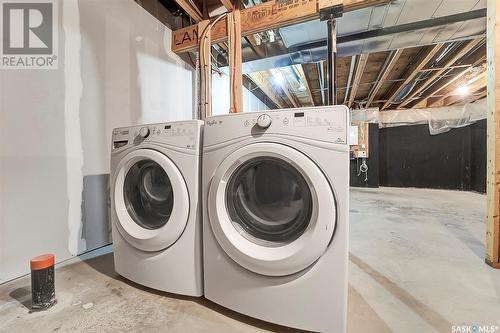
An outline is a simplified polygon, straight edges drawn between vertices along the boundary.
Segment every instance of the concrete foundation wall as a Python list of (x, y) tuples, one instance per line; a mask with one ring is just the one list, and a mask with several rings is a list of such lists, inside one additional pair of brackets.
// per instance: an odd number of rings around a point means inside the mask
[(29, 272), (29, 258), (45, 252), (55, 253), (58, 262), (110, 242), (109, 209), (109, 166), (110, 136), (112, 128), (134, 124), (189, 119), (193, 113), (193, 72), (183, 61), (170, 51), (171, 31), (132, 0), (66, 0), (58, 2), (59, 22), (59, 68), (54, 70), (0, 70), (0, 283)]

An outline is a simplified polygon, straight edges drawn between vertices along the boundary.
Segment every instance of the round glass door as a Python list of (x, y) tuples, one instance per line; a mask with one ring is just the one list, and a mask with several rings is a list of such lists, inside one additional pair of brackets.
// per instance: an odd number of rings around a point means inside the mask
[(306, 180), (297, 169), (283, 160), (271, 157), (257, 157), (248, 161), (235, 170), (228, 183), (226, 194), (226, 203), (230, 219), (235, 227), (240, 230), (242, 234), (251, 240), (260, 243), (264, 246), (280, 246), (294, 241), (304, 233), (311, 219), (313, 202), (312, 195)]
[(186, 226), (189, 215), (189, 194), (183, 176), (177, 167), (166, 155), (151, 149), (139, 149), (124, 156), (118, 165), (114, 180), (113, 196), (114, 200), (114, 209), (117, 216), (116, 226), (122, 236), (133, 246), (144, 251), (158, 251), (166, 248), (173, 244), (180, 237)]
[(296, 273), (308, 267), (321, 257), (333, 236), (336, 220), (336, 214), (334, 194), (327, 179), (317, 165), (306, 156), (297, 150), (282, 144), (274, 143), (256, 143), (242, 147), (231, 154), (219, 165), (212, 179), (209, 190), (208, 203), (209, 221), (216, 239), (227, 254), (236, 262), (247, 269), (260, 274), (272, 276), (281, 276)]
[(126, 207), (133, 220), (139, 225), (147, 229), (158, 229), (165, 225), (168, 221), (172, 213), (174, 197), (172, 185), (166, 172), (159, 164), (152, 160), (140, 160), (133, 165), (129, 170), (125, 178), (123, 193)]

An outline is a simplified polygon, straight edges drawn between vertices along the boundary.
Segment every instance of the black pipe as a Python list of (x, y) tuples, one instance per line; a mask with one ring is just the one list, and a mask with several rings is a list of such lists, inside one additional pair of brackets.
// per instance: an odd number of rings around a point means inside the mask
[(330, 19), (327, 21), (328, 33), (327, 43), (328, 47), (327, 70), (328, 88), (328, 105), (336, 105), (337, 103), (336, 95), (337, 87), (336, 80), (337, 82), (336, 69), (337, 52), (336, 41), (336, 23), (335, 19)]

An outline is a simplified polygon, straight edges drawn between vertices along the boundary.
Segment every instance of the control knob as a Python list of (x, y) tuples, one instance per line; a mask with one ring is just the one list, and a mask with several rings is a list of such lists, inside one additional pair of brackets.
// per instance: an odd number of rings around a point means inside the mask
[(149, 136), (150, 132), (150, 130), (146, 127), (142, 127), (139, 132), (139, 136), (143, 138), (147, 138)]
[(257, 119), (257, 125), (261, 128), (267, 128), (271, 125), (272, 121), (271, 117), (267, 114), (261, 114)]

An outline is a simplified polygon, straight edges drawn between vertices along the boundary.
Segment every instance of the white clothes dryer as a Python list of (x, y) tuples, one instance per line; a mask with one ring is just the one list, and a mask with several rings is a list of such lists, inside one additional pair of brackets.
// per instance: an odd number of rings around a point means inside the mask
[(204, 275), (205, 297), (223, 306), (247, 315), (270, 322), (300, 329), (325, 332), (345, 332), (347, 311), (348, 222), (349, 149), (348, 142), (348, 109), (344, 106), (336, 106), (234, 114), (207, 118), (205, 122), (203, 155)]

